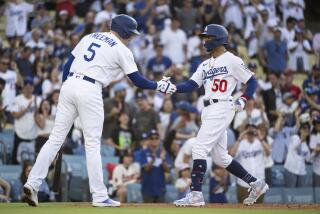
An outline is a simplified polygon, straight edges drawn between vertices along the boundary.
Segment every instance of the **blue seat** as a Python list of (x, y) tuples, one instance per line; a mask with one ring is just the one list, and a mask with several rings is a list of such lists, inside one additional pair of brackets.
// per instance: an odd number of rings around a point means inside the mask
[(20, 175), (22, 171), (22, 167), (19, 165), (0, 165), (0, 177), (9, 182), (12, 186), (16, 180), (19, 179)]
[(226, 191), (226, 196), (228, 203), (238, 203), (236, 191), (236, 186), (229, 186), (227, 193)]
[(178, 195), (178, 191), (175, 187), (174, 185), (168, 184), (167, 186), (166, 184), (166, 189), (165, 200), (167, 203), (171, 203), (175, 200), (177, 199)]
[(204, 198), (205, 202), (209, 203), (209, 199), (210, 201), (209, 197), (209, 193), (210, 189), (209, 185), (203, 185), (202, 187), (202, 191)]
[(128, 184), (127, 187), (127, 202), (130, 203), (142, 203), (143, 201), (142, 195), (141, 192), (141, 184), (134, 183), (132, 184)]
[(320, 204), (320, 187), (316, 187), (315, 189), (314, 187), (314, 195), (315, 203)]
[(277, 187), (273, 187), (275, 188), (271, 188), (265, 193), (264, 198), (264, 203), (274, 203), (276, 204), (281, 203), (282, 205), (283, 201), (283, 188)]
[(85, 156), (79, 155), (63, 155), (62, 158), (63, 167), (62, 168), (62, 174), (67, 177), (66, 182), (68, 183), (64, 185), (66, 185), (68, 197), (65, 198), (70, 201), (89, 201), (89, 187), (87, 170), (86, 165), (86, 161)]
[(106, 157), (102, 156), (102, 162), (103, 166), (104, 166), (109, 163), (118, 164), (119, 162), (119, 157), (114, 156), (110, 157)]
[(108, 157), (113, 156), (114, 156), (115, 152), (115, 149), (109, 145), (103, 144), (101, 146), (101, 155), (104, 156)]
[(305, 188), (284, 188), (283, 191), (284, 201), (285, 203), (296, 204), (309, 204), (314, 203), (314, 195), (313, 188), (307, 187)]
[(272, 168), (272, 186), (275, 187), (283, 187), (285, 186), (284, 173), (285, 169), (284, 169), (283, 165), (274, 165)]

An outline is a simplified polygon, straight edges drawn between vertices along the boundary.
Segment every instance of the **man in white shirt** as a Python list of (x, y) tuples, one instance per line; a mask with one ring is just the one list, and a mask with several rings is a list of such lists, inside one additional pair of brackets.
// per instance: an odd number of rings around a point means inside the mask
[(32, 12), (34, 10), (34, 6), (31, 4), (27, 3), (23, 1), (13, 0), (11, 0), (6, 6), (4, 14), (5, 14), (7, 22), (6, 23), (6, 36), (10, 38), (17, 36), (17, 37), (21, 37), (26, 33), (27, 29), (27, 22), (28, 14)]
[(1, 58), (0, 63), (0, 78), (4, 79), (6, 83), (5, 86), (5, 87), (2, 93), (3, 101), (3, 109), (4, 107), (6, 111), (9, 111), (13, 103), (14, 99), (16, 95), (16, 90), (17, 76), (16, 72), (13, 71), (8, 69), (8, 67), (10, 62), (9, 58), (4, 56), (4, 57)]
[(98, 12), (95, 18), (94, 23), (95, 25), (99, 25), (105, 22), (106, 22), (110, 23), (111, 19), (115, 17), (117, 15), (114, 11), (113, 4), (111, 0), (105, 0), (103, 4), (104, 8), (105, 9), (99, 12)]
[(40, 37), (41, 35), (41, 33), (39, 29), (34, 29), (32, 32), (32, 36), (31, 40), (26, 43), (26, 46), (32, 48), (32, 49), (35, 48), (42, 49), (46, 48), (46, 44), (44, 43)]
[(185, 32), (179, 28), (180, 24), (179, 20), (175, 19), (172, 19), (171, 27), (163, 30), (160, 35), (161, 44), (165, 45), (164, 46), (164, 55), (168, 56), (173, 62), (173, 64), (184, 64), (186, 61), (186, 57), (187, 49), (186, 44), (187, 46), (187, 37)]
[(17, 156), (19, 144), (22, 142), (28, 142), (32, 143), (36, 139), (37, 135), (37, 127), (35, 122), (34, 115), (36, 111), (36, 96), (32, 95), (34, 88), (33, 83), (31, 79), (25, 79), (24, 84), (22, 91), (22, 94), (18, 95), (14, 100), (11, 110), (12, 115), (14, 118), (14, 129), (15, 133), (14, 138), (14, 145), (12, 159), (13, 164), (18, 164)]
[(296, 19), (292, 17), (288, 17), (286, 20), (286, 27), (282, 29), (281, 33), (282, 37), (287, 43), (287, 44), (293, 41), (295, 37), (295, 33)]
[(311, 158), (312, 156), (313, 164), (313, 186), (316, 187), (320, 187), (320, 116), (318, 116), (314, 119), (313, 123), (314, 125), (310, 138), (310, 148), (312, 151)]
[[(271, 148), (269, 144), (265, 142), (261, 142), (258, 138), (256, 126), (254, 125), (248, 125), (246, 130), (240, 135), (237, 141), (234, 145), (230, 150), (230, 155), (234, 157), (248, 172), (254, 176), (259, 179), (265, 179), (265, 173), (264, 162), (265, 154), (270, 154)], [(239, 202), (244, 200), (248, 194), (247, 190), (250, 186), (242, 180), (238, 178), (236, 179), (237, 187), (237, 197)], [(263, 203), (263, 195), (257, 201), (257, 203)]]
[(127, 190), (127, 185), (132, 183), (136, 183), (137, 182), (140, 175), (140, 168), (138, 164), (134, 163), (133, 162), (133, 158), (131, 154), (129, 153), (125, 153), (123, 157), (122, 164), (119, 165), (114, 168), (112, 176), (112, 184), (116, 191), (117, 198), (118, 196), (121, 203), (122, 202), (126, 202)]

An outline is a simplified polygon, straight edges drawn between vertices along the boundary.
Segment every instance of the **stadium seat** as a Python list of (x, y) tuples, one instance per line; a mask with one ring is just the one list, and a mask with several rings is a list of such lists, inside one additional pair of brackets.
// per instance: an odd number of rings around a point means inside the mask
[(275, 187), (284, 187), (285, 182), (284, 179), (284, 170), (285, 170), (283, 166), (284, 165), (274, 165), (272, 168), (272, 186)]
[(313, 166), (311, 164), (307, 164), (309, 165), (306, 165), (306, 171), (307, 173), (305, 177), (305, 187), (312, 187), (313, 185)]
[(276, 187), (274, 188), (270, 188), (266, 193), (264, 197), (264, 203), (281, 203), (282, 205), (283, 201), (283, 188), (278, 187), (278, 188)]
[(229, 186), (228, 191), (226, 193), (226, 197), (228, 201), (228, 203), (238, 203), (236, 191), (236, 186)]
[(202, 187), (202, 191), (204, 198), (205, 202), (208, 203), (209, 203), (209, 193), (210, 189), (209, 185), (203, 185)]
[(107, 163), (111, 163), (118, 164), (119, 162), (119, 157), (114, 156), (110, 157), (108, 157), (102, 156), (102, 164), (104, 167)]
[(175, 187), (174, 185), (168, 184), (167, 183), (166, 188), (165, 201), (168, 203), (172, 203), (173, 201), (177, 199), (178, 195), (178, 191)]
[(71, 155), (63, 155), (62, 158), (63, 167), (62, 174), (66, 174), (67, 178), (66, 180), (67, 182), (67, 188), (67, 192), (68, 196), (66, 198), (67, 200), (74, 201), (88, 201), (89, 199), (89, 188), (87, 171), (86, 167), (85, 156)]
[(284, 203), (295, 204), (309, 204), (314, 203), (314, 195), (313, 188), (308, 188), (285, 188), (283, 189)]
[(141, 192), (141, 184), (137, 184), (135, 183), (133, 184), (128, 184), (127, 189), (128, 189), (127, 194), (127, 202), (130, 203), (142, 203), (143, 201), (142, 195)]
[(19, 165), (0, 165), (0, 177), (4, 179), (10, 183), (11, 184), (12, 184), (16, 181), (15, 180), (19, 179), (22, 169), (23, 168)]
[(34, 162), (35, 160), (35, 143), (34, 141), (32, 142), (21, 142), (19, 145), (17, 152), (17, 159), (19, 163), (22, 163), (26, 161)]
[(110, 157), (114, 156), (115, 152), (115, 149), (112, 147), (108, 145), (104, 144), (102, 144), (101, 147), (101, 155), (106, 157)]
[(320, 204), (320, 187), (316, 187), (315, 189), (314, 187), (314, 196), (315, 202), (316, 204)]

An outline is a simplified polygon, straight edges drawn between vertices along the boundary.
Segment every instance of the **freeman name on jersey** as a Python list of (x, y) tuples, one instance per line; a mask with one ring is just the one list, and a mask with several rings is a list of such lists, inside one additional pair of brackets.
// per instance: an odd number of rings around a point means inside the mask
[(110, 38), (102, 34), (98, 33), (94, 33), (89, 36), (92, 38), (93, 38), (97, 39), (106, 43), (110, 46), (112, 47), (118, 44), (117, 43), (117, 42)]
[(222, 66), (224, 67), (211, 68), (211, 69), (207, 71), (203, 70), (203, 80), (204, 80), (208, 79), (213, 80), (213, 77), (224, 74), (227, 74), (228, 72), (227, 68), (225, 67), (227, 66)]

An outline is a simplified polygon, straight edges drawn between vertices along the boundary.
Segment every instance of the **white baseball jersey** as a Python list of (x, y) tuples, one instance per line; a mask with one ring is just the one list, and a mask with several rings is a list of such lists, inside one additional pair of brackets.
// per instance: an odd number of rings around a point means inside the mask
[[(313, 152), (312, 157), (313, 155), (313, 172), (318, 175), (320, 175), (320, 154), (318, 153)], [(320, 133), (315, 133), (317, 134), (311, 134), (310, 139), (310, 149), (314, 150), (315, 149), (320, 146)]]
[[(259, 179), (264, 179), (265, 177), (264, 157), (265, 157), (263, 148), (261, 142), (257, 139), (255, 139), (253, 143), (251, 143), (246, 140), (242, 140), (240, 143), (239, 147), (235, 156), (235, 159), (239, 161), (239, 162), (248, 172), (254, 176)], [(249, 185), (239, 178), (237, 178), (237, 184), (244, 187), (249, 187)]]
[(211, 58), (206, 60), (199, 65), (196, 71), (191, 78), (193, 80), (200, 86), (204, 85), (205, 91), (204, 99), (221, 99), (225, 100), (229, 99), (236, 86), (238, 81), (245, 83), (250, 79), (253, 74), (244, 64), (244, 62), (240, 58), (229, 52), (226, 52), (221, 55), (215, 58)]
[(19, 4), (9, 3), (5, 10), (5, 15), (7, 19), (6, 26), (6, 35), (9, 36), (22, 36), (26, 33), (27, 27), (27, 17), (28, 13), (32, 12), (34, 8), (35, 7), (31, 4), (23, 2), (24, 3)]
[(3, 99), (3, 106), (8, 108), (7, 109), (7, 110), (11, 110), (10, 109), (16, 96), (16, 89), (17, 75), (14, 71), (8, 70), (4, 73), (5, 72), (0, 72), (0, 78), (4, 79), (6, 83), (5, 82), (5, 87), (2, 93)]
[(99, 82), (105, 87), (109, 85), (114, 79), (122, 73), (129, 74), (138, 71), (132, 52), (114, 35), (110, 32), (97, 32), (88, 35), (81, 39), (81, 40), (71, 53), (75, 58), (71, 66), (70, 71), (79, 74), (85, 75), (89, 77), (94, 79)]

